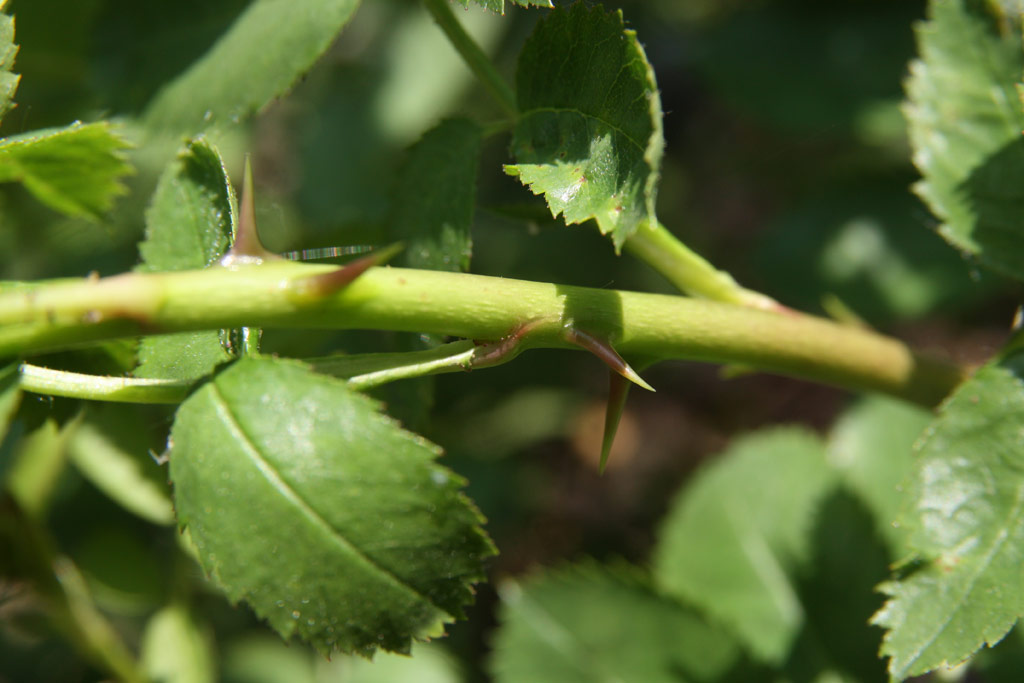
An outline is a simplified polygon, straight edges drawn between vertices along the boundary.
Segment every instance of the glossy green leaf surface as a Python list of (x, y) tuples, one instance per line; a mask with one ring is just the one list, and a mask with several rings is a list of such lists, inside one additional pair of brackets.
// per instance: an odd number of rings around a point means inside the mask
[[(7, 14), (0, 14), (0, 119), (14, 106), (13, 99), (21, 76), (11, 72), (19, 49), (14, 42), (15, 29), (14, 18)], [(4, 9), (6, 1), (0, 3), (0, 10)]]
[(1017, 90), (1024, 68), (1020, 15), (1015, 13), (999, 19), (987, 14), (989, 5), (962, 0), (934, 0), (929, 3), (929, 21), (918, 26), (919, 59), (912, 63), (907, 88), (908, 101), (905, 108), (916, 165), (924, 177), (915, 189), (941, 221), (940, 234), (960, 250), (978, 257), (981, 262), (1013, 277), (1024, 278), (1024, 231), (1019, 220), (1019, 188), (1024, 181), (1024, 108)]
[[(222, 160), (216, 147), (203, 138), (189, 140), (163, 173), (146, 214), (146, 235), (138, 247), (144, 263), (139, 268), (144, 271), (175, 271), (204, 268), (218, 261), (230, 246), (234, 229), (236, 200)], [(145, 337), (138, 346), (139, 365), (134, 374), (139, 377), (177, 379), (191, 379), (204, 376), (231, 357), (221, 342), (220, 333), (214, 330)]]
[(727, 452), (697, 476), (683, 492), (664, 521), (653, 564), (657, 582), (731, 628), (757, 658), (781, 665), (803, 626), (805, 617), (794, 575), (794, 569), (809, 561), (811, 550), (810, 537), (815, 511), (836, 481), (824, 457), (824, 445), (814, 434), (796, 429), (756, 433), (733, 444)]
[(874, 621), (887, 629), (882, 654), (890, 658), (890, 671), (897, 680), (962, 661), (984, 645), (999, 642), (1024, 612), (1024, 584), (1020, 570), (1024, 557), (1024, 458), (1021, 434), (1021, 416), (1024, 412), (1024, 354), (985, 366), (953, 394), (922, 438), (907, 489), (908, 504), (898, 521), (916, 554), (913, 561), (898, 569), (896, 577), (882, 588), (891, 597)]
[(215, 126), (222, 127), (233, 125), (288, 91), (315, 63), (346, 24), (359, 4), (357, 0), (257, 0), (251, 4), (212, 48), (185, 72), (162, 89), (147, 108), (143, 121), (153, 130), (192, 135)]
[(568, 225), (594, 219), (602, 233), (610, 235), (618, 250), (642, 220), (654, 220), (656, 191), (663, 145), (660, 101), (653, 72), (634, 31), (625, 28), (621, 14), (578, 3), (567, 10), (555, 9), (538, 23), (520, 54), (516, 78), (516, 93), (520, 113), (511, 147), (517, 164), (504, 167), (537, 194), (543, 194), (553, 215), (562, 214)]
[(42, 203), (69, 216), (97, 219), (112, 207), (115, 198), (126, 191), (120, 179), (133, 171), (122, 153), (129, 146), (111, 123), (101, 122), (89, 124), (74, 124), (65, 128), (46, 129), (0, 139), (0, 182), (20, 182)]
[(456, 271), (469, 269), (472, 244), (470, 232), (475, 204), (476, 182), (481, 134), (479, 126), (467, 119), (451, 119), (443, 122), (425, 134), (412, 148), (400, 173), (393, 203), (392, 236), (406, 245), (402, 256), (406, 265), (416, 268)]
[(732, 638), (671, 598), (658, 594), (635, 568), (608, 568), (584, 565), (546, 572), (519, 584), (505, 585), (492, 669), (497, 683), (531, 683), (535, 681), (647, 683), (676, 683), (680, 681), (717, 681), (738, 660), (739, 652)]
[(172, 432), (171, 472), (179, 523), (190, 531), (205, 570), (232, 600), (244, 600), (285, 637), (296, 634), (326, 653), (334, 649), (368, 655), (379, 649), (407, 652), (412, 640), (441, 635), (444, 623), (459, 617), (472, 595), (471, 585), (483, 578), (483, 560), (495, 551), (480, 526), (481, 516), (461, 492), (463, 480), (434, 462), (440, 450), (380, 414), (376, 402), (350, 391), (341, 380), (314, 374), (299, 363), (266, 359), (242, 359), (191, 396), (179, 409)]

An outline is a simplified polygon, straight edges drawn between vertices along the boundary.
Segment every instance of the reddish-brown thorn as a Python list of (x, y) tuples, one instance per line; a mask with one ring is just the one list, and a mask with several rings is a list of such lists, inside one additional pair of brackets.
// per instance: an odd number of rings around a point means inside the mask
[(599, 463), (599, 474), (604, 472), (615, 438), (631, 384), (624, 377), (614, 370), (609, 370), (609, 390), (602, 441), (602, 445)]
[(538, 326), (543, 321), (539, 319), (534, 319), (524, 323), (520, 323), (506, 336), (495, 342), (481, 343), (473, 357), (472, 364), (473, 368), (487, 367), (499, 364), (511, 358), (518, 352), (518, 348), (523, 338)]
[(576, 328), (573, 324), (569, 323), (563, 327), (563, 336), (566, 341), (577, 345), (591, 352), (606, 364), (612, 370), (634, 383), (650, 391), (656, 390), (639, 376), (608, 342), (587, 332)]
[(404, 244), (396, 243), (355, 260), (332, 271), (295, 280), (291, 284), (295, 291), (305, 296), (318, 297), (330, 295), (344, 288), (370, 268), (385, 263), (392, 258), (404, 248)]
[(267, 250), (260, 240), (255, 216), (253, 179), (250, 158), (246, 154), (244, 169), (243, 182), (239, 205), (239, 209), (237, 229), (232, 246), (222, 260), (225, 265), (244, 261), (255, 262), (279, 259), (279, 256)]

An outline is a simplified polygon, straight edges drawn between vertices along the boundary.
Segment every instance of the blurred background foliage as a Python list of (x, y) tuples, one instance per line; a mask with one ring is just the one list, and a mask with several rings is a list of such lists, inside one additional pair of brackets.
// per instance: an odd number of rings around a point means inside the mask
[[(918, 0), (755, 0), (625, 0), (617, 4), (647, 50), (661, 88), (667, 144), (657, 213), (664, 224), (743, 283), (801, 309), (856, 317), (916, 344), (980, 361), (1000, 344), (1014, 309), (1007, 283), (980, 273), (933, 234), (934, 220), (909, 189), (915, 180), (900, 110), (905, 69), (915, 50), (911, 24), (924, 14)], [(72, 469), (61, 477), (51, 518), (58, 545), (75, 559), (99, 602), (134, 645), (144, 641), (144, 619), (170, 596), (187, 595), (214, 633), (224, 681), (483, 681), (498, 601), (495, 586), (534, 567), (587, 557), (647, 562), (655, 526), (673, 494), (702, 460), (722, 450), (733, 436), (766, 425), (797, 422), (824, 430), (852, 397), (835, 390), (760, 374), (724, 379), (716, 368), (694, 363), (664, 363), (644, 373), (659, 393), (631, 396), (606, 475), (596, 474), (606, 373), (585, 353), (530, 352), (508, 366), (433, 380), (434, 407), (416, 411), (409, 399), (432, 389), (422, 384), (399, 385), (381, 392), (394, 413), (446, 449), (445, 463), (470, 479), (469, 494), (483, 510), (501, 553), (469, 616), (442, 643), (419, 646), (413, 660), (381, 655), (373, 666), (340, 658), (327, 663), (297, 645), (285, 646), (243, 609), (234, 609), (203, 586), (196, 567), (181, 558), (171, 533), (124, 512)], [(486, 123), (502, 117), (420, 6), (412, 0), (366, 1), (330, 51), (290, 95), (218, 142), (236, 178), (245, 150), (254, 153), (258, 218), (265, 243), (275, 251), (388, 242), (389, 192), (406, 147), (447, 114), (464, 114)], [(18, 107), (2, 121), (4, 135), (81, 120), (118, 119), (138, 138), (130, 123), (162, 85), (204, 52), (247, 4), (244, 0), (12, 0), (20, 46)], [(631, 257), (618, 258), (597, 231), (553, 222), (542, 202), (502, 173), (509, 138), (501, 133), (486, 139), (480, 169), (471, 272), (589, 286), (673, 292), (666, 281)], [(148, 195), (178, 141), (148, 141), (132, 152), (131, 191), (101, 225), (66, 219), (41, 206), (16, 185), (0, 186), (0, 280), (111, 274), (134, 268)], [(0, 586), (0, 681), (87, 681), (99, 677), (42, 627), (35, 607), (16, 585)], [(540, 12), (509, 7), (505, 17), (458, 9), (457, 16), (511, 79), (518, 50)], [(265, 350), (300, 355), (377, 349), (407, 342), (380, 334), (267, 332)], [(70, 402), (29, 397), (0, 453), (22, 435), (51, 420), (55, 433), (76, 416)], [(99, 352), (65, 354), (99, 372), (125, 372), (133, 366), (131, 347), (111, 344)], [(146, 428), (132, 452), (161, 451), (171, 412), (140, 407), (135, 424)], [(102, 407), (86, 419), (104, 420)]]

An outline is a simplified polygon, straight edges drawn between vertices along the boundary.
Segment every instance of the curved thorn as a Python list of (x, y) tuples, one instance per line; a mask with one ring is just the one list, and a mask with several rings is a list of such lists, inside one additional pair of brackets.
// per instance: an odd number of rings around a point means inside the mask
[(483, 344), (477, 348), (472, 360), (471, 368), (478, 368), (494, 366), (509, 361), (521, 352), (520, 346), (525, 336), (539, 325), (543, 321), (540, 319), (534, 319), (518, 325), (506, 336), (495, 342)]
[(631, 384), (626, 381), (624, 377), (614, 370), (609, 370), (609, 390), (598, 471), (603, 474), (612, 448)]
[(301, 297), (316, 298), (326, 296), (341, 290), (372, 267), (382, 265), (392, 258), (404, 248), (403, 243), (395, 243), (372, 253), (352, 261), (334, 270), (324, 273), (294, 280), (290, 285), (294, 293)]
[(580, 329), (570, 323), (565, 325), (563, 335), (565, 340), (581, 347), (591, 352), (618, 374), (645, 389), (653, 392), (656, 390), (639, 376), (633, 369), (614, 349), (608, 342)]

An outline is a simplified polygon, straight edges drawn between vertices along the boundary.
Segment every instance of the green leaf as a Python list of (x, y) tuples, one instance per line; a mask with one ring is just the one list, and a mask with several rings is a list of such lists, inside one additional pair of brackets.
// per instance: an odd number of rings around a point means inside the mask
[(408, 267), (449, 271), (468, 270), (472, 247), (470, 232), (475, 204), (476, 181), (481, 135), (480, 127), (466, 119), (451, 119), (443, 122), (425, 134), (411, 149), (407, 160), (399, 175), (397, 188), (393, 202), (392, 231), (394, 238), (405, 242), (404, 261)]
[(734, 443), (729, 450), (697, 476), (673, 505), (662, 526), (653, 564), (657, 583), (727, 625), (758, 659), (781, 666), (805, 624), (805, 615), (793, 573), (810, 562), (812, 551), (810, 540), (816, 510), (835, 483), (835, 476), (826, 462), (823, 443), (814, 435), (798, 429), (785, 428), (753, 434)]
[(130, 145), (118, 134), (116, 126), (106, 122), (89, 124), (77, 123), (67, 127), (36, 131), (0, 139), (0, 182), (20, 182), (41, 202), (67, 215), (95, 219), (111, 208), (116, 197), (127, 192), (119, 179), (133, 171), (122, 153)]
[(42, 519), (47, 512), (60, 479), (66, 468), (68, 440), (78, 425), (78, 420), (74, 419), (60, 426), (54, 418), (50, 417), (16, 443), (13, 463), (7, 475), (7, 485), (12, 495), (26, 514), (35, 519)]
[[(7, 14), (0, 14), (0, 120), (14, 106), (13, 99), (21, 76), (11, 72), (19, 47), (14, 43), (15, 27), (14, 18)], [(0, 1), (0, 10), (5, 8), (6, 0)]]
[(1019, 221), (1020, 188), (1024, 182), (1024, 111), (1017, 89), (1024, 67), (1019, 13), (999, 21), (985, 13), (987, 4), (962, 0), (933, 0), (929, 5), (929, 21), (917, 26), (920, 59), (912, 63), (907, 86), (908, 101), (905, 108), (916, 165), (924, 177), (915, 189), (942, 222), (939, 233), (953, 245), (991, 267), (1015, 277), (1024, 278), (1024, 228)]
[(212, 683), (217, 680), (214, 656), (208, 636), (186, 605), (173, 603), (160, 610), (149, 619), (142, 637), (141, 657), (144, 670), (150, 679), (162, 683)]
[(595, 219), (602, 234), (610, 234), (618, 250), (642, 221), (655, 221), (655, 198), (663, 146), (660, 100), (653, 72), (634, 31), (625, 29), (620, 11), (608, 14), (599, 7), (589, 9), (579, 2), (568, 10), (556, 9), (539, 22), (521, 51), (517, 72), (517, 97), (520, 113), (512, 144), (517, 164), (506, 166), (506, 171), (528, 185), (535, 194), (544, 194), (553, 215), (562, 214), (569, 225)]
[(899, 520), (917, 557), (882, 588), (891, 598), (873, 621), (887, 629), (882, 654), (890, 657), (889, 670), (897, 680), (963, 661), (982, 646), (998, 643), (1024, 612), (1024, 581), (1020, 570), (1024, 549), (1024, 456), (1021, 421), (1024, 410), (1024, 354), (984, 366), (952, 395), (920, 441), (912, 475), (906, 485), (908, 504)]
[(912, 447), (931, 420), (931, 413), (908, 403), (882, 397), (870, 397), (863, 400), (841, 417), (831, 433), (828, 445), (828, 461), (839, 472), (843, 485), (872, 513), (879, 538), (884, 539), (892, 557), (900, 558), (906, 555), (906, 538), (902, 530), (894, 526), (903, 500), (902, 485), (913, 466)]
[(82, 474), (106, 495), (132, 513), (155, 524), (168, 525), (173, 523), (174, 518), (165, 471), (154, 462), (139, 431), (125, 429), (123, 424), (138, 424), (141, 417), (129, 408), (119, 406), (93, 410), (73, 434), (68, 445), (70, 459)]
[[(503, 14), (505, 13), (505, 0), (472, 0), (473, 2), (486, 9)], [(524, 7), (536, 6), (541, 7), (553, 7), (551, 0), (509, 0), (512, 4)], [(468, 8), (470, 4), (470, 0), (457, 0), (464, 8)]]
[(673, 599), (657, 593), (634, 568), (624, 567), (613, 569), (594, 566), (576, 566), (540, 574), (521, 584), (505, 584), (492, 670), (497, 683), (532, 683), (537, 681), (647, 683), (720, 680), (740, 655), (731, 638)]
[(203, 137), (188, 141), (162, 174), (147, 212), (145, 239), (138, 245), (143, 262), (139, 269), (145, 272), (178, 271), (204, 268), (219, 260), (230, 245), (234, 229), (236, 199), (223, 162), (216, 147)]
[(441, 635), (444, 623), (462, 616), (462, 606), (472, 598), (471, 584), (483, 578), (483, 560), (495, 551), (480, 527), (481, 516), (461, 492), (464, 481), (434, 462), (439, 449), (380, 414), (376, 403), (347, 389), (343, 381), (315, 374), (299, 363), (267, 359), (242, 359), (192, 395), (179, 409), (172, 431), (170, 467), (180, 525), (188, 528), (204, 567), (232, 600), (244, 599), (284, 637), (297, 634), (325, 653), (335, 648), (370, 656), (377, 648), (407, 653), (412, 640)]
[(191, 135), (213, 127), (230, 127), (285, 93), (310, 69), (346, 24), (358, 5), (358, 0), (296, 0), (289, 2), (274, 0), (255, 0), (211, 49), (188, 70), (161, 90), (149, 105), (143, 119), (151, 130)]
[[(163, 173), (146, 214), (146, 235), (139, 248), (143, 261), (140, 270), (149, 272), (200, 269), (217, 262), (228, 249), (235, 229), (236, 199), (219, 151), (206, 139), (189, 140)], [(221, 341), (220, 331), (205, 330), (144, 338), (138, 347), (139, 365), (134, 373), (138, 378), (195, 379), (209, 374), (215, 367), (231, 358)]]

